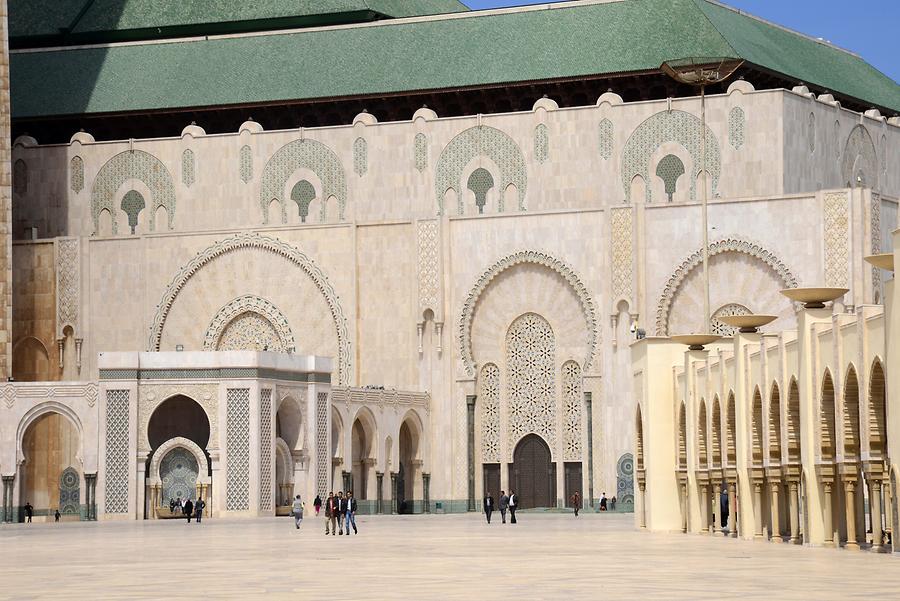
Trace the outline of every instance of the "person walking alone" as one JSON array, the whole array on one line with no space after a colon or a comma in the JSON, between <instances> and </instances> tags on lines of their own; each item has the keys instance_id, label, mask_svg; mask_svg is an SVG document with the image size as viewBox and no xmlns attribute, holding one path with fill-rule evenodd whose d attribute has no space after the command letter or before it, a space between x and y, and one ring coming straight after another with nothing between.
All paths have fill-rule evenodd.
<instances>
[{"instance_id":1,"label":"person walking alone","mask_svg":"<svg viewBox=\"0 0 900 601\"><path fill-rule=\"evenodd\" d=\"M301 495L297 494L293 502L291 511L293 516L295 520L295 525L296 529L300 529L300 525L303 519L303 504L301 499Z\"/></svg>"},{"instance_id":2,"label":"person walking alone","mask_svg":"<svg viewBox=\"0 0 900 601\"><path fill-rule=\"evenodd\" d=\"M577 519L579 511L581 504L581 500L580 493L576 491L573 495L571 499L572 504L574 509L574 514Z\"/></svg>"},{"instance_id":3,"label":"person walking alone","mask_svg":"<svg viewBox=\"0 0 900 601\"><path fill-rule=\"evenodd\" d=\"M357 527L355 521L355 514L357 510L357 502L353 495L352 491L348 491L346 502L346 507L345 524L346 534L349 535L351 524L353 528L354 534L358 534Z\"/></svg>"},{"instance_id":4,"label":"person walking alone","mask_svg":"<svg viewBox=\"0 0 900 601\"><path fill-rule=\"evenodd\" d=\"M344 497L343 491L339 491L336 505L337 509L337 513L338 535L343 535L344 522L344 518L347 511L347 501Z\"/></svg>"},{"instance_id":5,"label":"person walking alone","mask_svg":"<svg viewBox=\"0 0 900 601\"><path fill-rule=\"evenodd\" d=\"M337 531L337 516L339 509L337 505L337 499L332 492L329 492L326 500L325 501L326 535L330 534L335 535Z\"/></svg>"},{"instance_id":6,"label":"person walking alone","mask_svg":"<svg viewBox=\"0 0 900 601\"><path fill-rule=\"evenodd\" d=\"M25 519L26 523L32 523L33 511L33 506L27 500L24 509L25 515Z\"/></svg>"},{"instance_id":7,"label":"person walking alone","mask_svg":"<svg viewBox=\"0 0 900 601\"><path fill-rule=\"evenodd\" d=\"M600 499L600 505L599 510L602 511L607 511L607 498L605 492L603 492Z\"/></svg>"},{"instance_id":8,"label":"person walking alone","mask_svg":"<svg viewBox=\"0 0 900 601\"><path fill-rule=\"evenodd\" d=\"M198 497L198 499L194 507L196 518L196 523L199 524L202 522L202 515L206 505L205 501L203 501L202 497Z\"/></svg>"},{"instance_id":9,"label":"person walking alone","mask_svg":"<svg viewBox=\"0 0 900 601\"><path fill-rule=\"evenodd\" d=\"M487 522L489 525L491 521L491 517L494 507L494 501L493 497L489 491L483 499L483 507Z\"/></svg>"},{"instance_id":10,"label":"person walking alone","mask_svg":"<svg viewBox=\"0 0 900 601\"><path fill-rule=\"evenodd\" d=\"M187 523L190 523L192 516L194 508L193 502L189 499L187 499L184 506L184 514L187 518Z\"/></svg>"},{"instance_id":11,"label":"person walking alone","mask_svg":"<svg viewBox=\"0 0 900 601\"><path fill-rule=\"evenodd\" d=\"M517 522L515 513L518 506L518 497L512 489L510 492L509 498L510 524L516 524Z\"/></svg>"},{"instance_id":12,"label":"person walking alone","mask_svg":"<svg viewBox=\"0 0 900 601\"><path fill-rule=\"evenodd\" d=\"M502 523L505 524L506 522L506 514L509 508L509 496L505 494L505 492L501 490L500 492L499 503L498 507L501 514Z\"/></svg>"},{"instance_id":13,"label":"person walking alone","mask_svg":"<svg viewBox=\"0 0 900 601\"><path fill-rule=\"evenodd\" d=\"M58 523L60 519L61 515L58 509L56 509L54 514L55 522Z\"/></svg>"},{"instance_id":14,"label":"person walking alone","mask_svg":"<svg viewBox=\"0 0 900 601\"><path fill-rule=\"evenodd\" d=\"M322 505L322 500L318 493L314 500L315 516L318 517L320 512L320 509Z\"/></svg>"}]
</instances>

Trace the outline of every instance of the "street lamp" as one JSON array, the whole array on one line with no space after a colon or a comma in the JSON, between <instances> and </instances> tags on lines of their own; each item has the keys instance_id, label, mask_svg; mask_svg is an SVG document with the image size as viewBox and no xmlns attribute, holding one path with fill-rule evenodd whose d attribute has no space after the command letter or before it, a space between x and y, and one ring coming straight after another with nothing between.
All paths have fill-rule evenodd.
<instances>
[{"instance_id":1,"label":"street lamp","mask_svg":"<svg viewBox=\"0 0 900 601\"><path fill-rule=\"evenodd\" d=\"M708 197L706 181L709 177L706 162L705 86L725 81L743 64L743 60L730 58L714 57L688 57L664 62L659 69L677 82L700 88L701 108L700 146L701 162L700 170L704 176L702 188L702 221L703 241L702 256L704 291L704 333L709 334L711 316L710 305L708 223L707 205Z\"/></svg>"}]
</instances>

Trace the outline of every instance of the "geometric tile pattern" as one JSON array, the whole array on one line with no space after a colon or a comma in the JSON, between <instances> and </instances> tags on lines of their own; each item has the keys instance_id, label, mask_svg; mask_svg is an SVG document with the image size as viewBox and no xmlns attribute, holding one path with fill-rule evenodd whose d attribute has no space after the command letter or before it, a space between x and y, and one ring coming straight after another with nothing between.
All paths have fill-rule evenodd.
<instances>
[{"instance_id":1,"label":"geometric tile pattern","mask_svg":"<svg viewBox=\"0 0 900 601\"><path fill-rule=\"evenodd\" d=\"M753 312L745 306L737 303L728 303L714 311L710 320L710 329L713 334L723 337L732 337L737 333L738 328L728 325L720 319L721 317L732 316L750 315Z\"/></svg>"},{"instance_id":2,"label":"geometric tile pattern","mask_svg":"<svg viewBox=\"0 0 900 601\"><path fill-rule=\"evenodd\" d=\"M150 232L155 231L155 215L160 206L165 207L168 217L169 230L173 229L176 201L174 186L170 174L161 161L149 153L139 150L121 152L107 161L99 171L94 182L91 199L91 215L96 233L99 226L100 211L107 210L112 217L116 214L116 209L113 205L114 196L123 183L130 179L140 180L149 188L152 198L149 220ZM117 234L117 220L113 218L111 222L113 234Z\"/></svg>"},{"instance_id":3,"label":"geometric tile pattern","mask_svg":"<svg viewBox=\"0 0 900 601\"><path fill-rule=\"evenodd\" d=\"M612 232L612 299L614 308L622 298L632 305L633 278L632 272L634 240L633 229L633 213L630 207L611 209L610 217Z\"/></svg>"},{"instance_id":4,"label":"geometric tile pattern","mask_svg":"<svg viewBox=\"0 0 900 601\"><path fill-rule=\"evenodd\" d=\"M129 495L129 468L130 464L129 443L129 390L107 390L106 420L105 474L105 513L118 514L128 513Z\"/></svg>"},{"instance_id":5,"label":"geometric tile pattern","mask_svg":"<svg viewBox=\"0 0 900 601\"><path fill-rule=\"evenodd\" d=\"M269 350L275 352L293 352L295 345L294 337L287 319L275 305L260 297L253 295L244 295L227 303L215 316L207 329L203 347L205 351L220 350Z\"/></svg>"},{"instance_id":6,"label":"geometric tile pattern","mask_svg":"<svg viewBox=\"0 0 900 601\"><path fill-rule=\"evenodd\" d=\"M229 322L223 330L216 347L217 351L240 350L271 351L280 353L285 351L277 331L270 321L260 314L250 311L240 314Z\"/></svg>"},{"instance_id":7,"label":"geometric tile pattern","mask_svg":"<svg viewBox=\"0 0 900 601\"><path fill-rule=\"evenodd\" d=\"M262 388L260 394L259 449L260 453L259 484L259 511L264 512L274 511L274 504L272 484L272 470L274 446L272 427L272 388Z\"/></svg>"},{"instance_id":8,"label":"geometric tile pattern","mask_svg":"<svg viewBox=\"0 0 900 601\"><path fill-rule=\"evenodd\" d=\"M549 156L549 134L547 126L544 124L540 124L535 128L534 141L534 155L536 160L540 163L545 162Z\"/></svg>"},{"instance_id":9,"label":"geometric tile pattern","mask_svg":"<svg viewBox=\"0 0 900 601\"><path fill-rule=\"evenodd\" d=\"M71 188L74 192L79 193L84 189L84 160L79 156L74 156L70 162L70 184Z\"/></svg>"},{"instance_id":10,"label":"geometric tile pattern","mask_svg":"<svg viewBox=\"0 0 900 601\"><path fill-rule=\"evenodd\" d=\"M326 494L328 487L328 477L331 466L328 450L328 431L330 425L328 421L329 407L328 394L321 392L317 394L316 405L316 462L317 460L316 474L317 494L322 495Z\"/></svg>"},{"instance_id":11,"label":"geometric tile pattern","mask_svg":"<svg viewBox=\"0 0 900 601\"><path fill-rule=\"evenodd\" d=\"M476 126L463 131L452 139L442 151L435 169L435 189L439 214L444 214L452 208L444 206L444 199L447 192L451 189L455 191L458 199L457 214L462 215L464 211L462 177L464 168L473 158L484 156L492 160L500 170L498 187L500 191L502 206L504 192L510 184L514 184L518 194L518 210L526 210L524 201L527 184L527 175L524 157L518 145L506 134L495 128L487 126Z\"/></svg>"},{"instance_id":12,"label":"geometric tile pattern","mask_svg":"<svg viewBox=\"0 0 900 601\"><path fill-rule=\"evenodd\" d=\"M521 438L530 433L538 433L554 450L556 443L556 423L557 419L554 370L555 360L555 338L549 323L542 317L533 313L526 313L515 320L510 326L506 337L507 357L507 397L509 418L508 437L509 461L512 461L513 450Z\"/></svg>"},{"instance_id":13,"label":"geometric tile pattern","mask_svg":"<svg viewBox=\"0 0 900 601\"><path fill-rule=\"evenodd\" d=\"M823 207L825 259L825 285L829 287L847 287L849 280L849 225L848 204L846 194L842 192L833 192L825 194Z\"/></svg>"},{"instance_id":14,"label":"geometric tile pattern","mask_svg":"<svg viewBox=\"0 0 900 601\"><path fill-rule=\"evenodd\" d=\"M182 162L181 166L182 170L182 182L188 187L194 183L195 179L195 159L194 154L190 149L186 149L182 154Z\"/></svg>"},{"instance_id":15,"label":"geometric tile pattern","mask_svg":"<svg viewBox=\"0 0 900 601\"><path fill-rule=\"evenodd\" d=\"M479 380L480 390L478 407L481 413L481 423L482 461L486 463L497 463L501 461L500 452L500 408L499 404L500 376L499 368L494 363L487 363L482 368Z\"/></svg>"},{"instance_id":16,"label":"geometric tile pattern","mask_svg":"<svg viewBox=\"0 0 900 601\"><path fill-rule=\"evenodd\" d=\"M353 147L353 154L354 170L357 175L361 177L367 172L368 162L367 142L364 138L360 137L355 140Z\"/></svg>"},{"instance_id":17,"label":"geometric tile pattern","mask_svg":"<svg viewBox=\"0 0 900 601\"><path fill-rule=\"evenodd\" d=\"M617 463L617 502L622 511L632 511L634 503L634 466L633 455L630 453L625 453L619 459Z\"/></svg>"},{"instance_id":18,"label":"geometric tile pattern","mask_svg":"<svg viewBox=\"0 0 900 601\"><path fill-rule=\"evenodd\" d=\"M250 443L249 389L245 388L227 389L226 396L227 417L226 432L226 509L230 511L244 511L249 509Z\"/></svg>"},{"instance_id":19,"label":"geometric tile pattern","mask_svg":"<svg viewBox=\"0 0 900 601\"><path fill-rule=\"evenodd\" d=\"M199 465L193 453L186 448L178 446L169 451L159 463L159 474L162 481L162 506L170 499L196 499L196 486L199 475Z\"/></svg>"},{"instance_id":20,"label":"geometric tile pattern","mask_svg":"<svg viewBox=\"0 0 900 601\"><path fill-rule=\"evenodd\" d=\"M581 369L577 362L570 360L563 364L562 371L563 415L563 441L564 457L565 461L582 461L582 417L583 409L582 374Z\"/></svg>"},{"instance_id":21,"label":"geometric tile pattern","mask_svg":"<svg viewBox=\"0 0 900 601\"><path fill-rule=\"evenodd\" d=\"M746 120L744 110L739 107L733 107L729 113L728 123L729 141L732 147L736 150L741 148L745 140L745 124Z\"/></svg>"},{"instance_id":22,"label":"geometric tile pattern","mask_svg":"<svg viewBox=\"0 0 900 601\"><path fill-rule=\"evenodd\" d=\"M422 132L416 134L414 141L414 150L415 166L417 170L421 172L427 167L428 159L427 136Z\"/></svg>"},{"instance_id":23,"label":"geometric tile pattern","mask_svg":"<svg viewBox=\"0 0 900 601\"><path fill-rule=\"evenodd\" d=\"M605 118L600 121L598 129L599 131L599 149L600 155L605 161L612 157L613 150L613 124L609 119Z\"/></svg>"},{"instance_id":24,"label":"geometric tile pattern","mask_svg":"<svg viewBox=\"0 0 900 601\"><path fill-rule=\"evenodd\" d=\"M246 183L253 179L253 160L251 148L247 145L241 146L239 157L239 172L241 180Z\"/></svg>"},{"instance_id":25,"label":"geometric tile pattern","mask_svg":"<svg viewBox=\"0 0 900 601\"><path fill-rule=\"evenodd\" d=\"M59 510L61 514L78 514L80 510L80 477L78 472L72 467L68 467L62 473L59 480Z\"/></svg>"},{"instance_id":26,"label":"geometric tile pattern","mask_svg":"<svg viewBox=\"0 0 900 601\"><path fill-rule=\"evenodd\" d=\"M696 181L704 163L701 153L701 122L696 116L682 111L674 110L670 111L664 110L653 115L640 124L630 136L623 151L621 176L626 201L631 201L631 183L635 176L640 175L644 182L649 182L650 161L654 152L665 142L676 142L686 149L692 157L693 165L690 177L690 201L696 200ZM715 136L707 125L705 132L705 162L707 172L711 175L713 196L717 190L720 174L721 159L719 145ZM645 202L652 203L652 185L645 186Z\"/></svg>"},{"instance_id":27,"label":"geometric tile pattern","mask_svg":"<svg viewBox=\"0 0 900 601\"><path fill-rule=\"evenodd\" d=\"M65 327L70 326L77 332L80 272L79 265L79 240L75 238L64 239L60 238L57 243L57 263L56 267L57 283L57 332L60 338Z\"/></svg>"},{"instance_id":28,"label":"geometric tile pattern","mask_svg":"<svg viewBox=\"0 0 900 601\"><path fill-rule=\"evenodd\" d=\"M267 224L278 219L279 215L269 215L270 202L274 200L280 205L280 221L286 223L285 185L290 176L299 169L306 168L316 174L322 185L322 208L320 214L320 221L325 223L327 203L332 196L338 200L338 219L343 222L347 197L347 189L344 170L338 157L329 147L322 143L314 140L303 138L284 145L276 152L264 167L261 184L260 203L263 216L263 223Z\"/></svg>"},{"instance_id":29,"label":"geometric tile pattern","mask_svg":"<svg viewBox=\"0 0 900 601\"><path fill-rule=\"evenodd\" d=\"M419 307L422 313L428 309L435 311L437 306L439 286L438 265L438 220L424 220L417 223L417 245L419 296Z\"/></svg>"},{"instance_id":30,"label":"geometric tile pattern","mask_svg":"<svg viewBox=\"0 0 900 601\"><path fill-rule=\"evenodd\" d=\"M668 198L668 202L672 202L674 193L676 189L676 183L679 177L685 173L685 169L681 160L676 155L668 154L661 159L657 165L656 171L656 175L662 179L664 183L664 188Z\"/></svg>"}]
</instances>

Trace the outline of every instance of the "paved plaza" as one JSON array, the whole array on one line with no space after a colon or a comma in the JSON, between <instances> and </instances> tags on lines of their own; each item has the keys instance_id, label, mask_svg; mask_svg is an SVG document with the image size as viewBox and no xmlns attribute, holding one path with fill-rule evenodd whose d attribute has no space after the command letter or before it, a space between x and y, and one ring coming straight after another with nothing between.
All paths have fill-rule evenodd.
<instances>
[{"instance_id":1,"label":"paved plaza","mask_svg":"<svg viewBox=\"0 0 900 601\"><path fill-rule=\"evenodd\" d=\"M199 526L178 521L155 521L14 525L0 528L0 546L5 554L0 599L21 600L63 595L68 599L169 599L262 598L327 599L555 599L720 599L861 599L894 594L900 589L900 558L888 555L795 547L692 535L635 532L630 515L564 514L523 513L518 525L486 524L477 515L392 516L359 517L360 535L324 537L324 518L308 518L298 533L286 517L251 520L208 520Z\"/></svg>"}]
</instances>

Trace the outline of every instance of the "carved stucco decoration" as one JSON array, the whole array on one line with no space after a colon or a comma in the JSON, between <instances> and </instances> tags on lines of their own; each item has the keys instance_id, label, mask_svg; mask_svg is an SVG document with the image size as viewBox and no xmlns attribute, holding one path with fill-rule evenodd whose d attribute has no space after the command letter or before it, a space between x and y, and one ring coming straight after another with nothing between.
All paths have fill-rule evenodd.
<instances>
[{"instance_id":1,"label":"carved stucco decoration","mask_svg":"<svg viewBox=\"0 0 900 601\"><path fill-rule=\"evenodd\" d=\"M841 168L842 181L846 187L855 187L860 186L878 190L878 160L874 141L864 125L856 125L848 136L842 155ZM856 181L857 176L861 178L861 182Z\"/></svg>"},{"instance_id":2,"label":"carved stucco decoration","mask_svg":"<svg viewBox=\"0 0 900 601\"><path fill-rule=\"evenodd\" d=\"M26 399L84 399L91 408L95 407L98 396L98 387L97 383L48 385L41 383L21 382L3 384L0 388L0 398L2 398L7 409L11 409L15 404L17 398Z\"/></svg>"},{"instance_id":3,"label":"carved stucco decoration","mask_svg":"<svg viewBox=\"0 0 900 601\"><path fill-rule=\"evenodd\" d=\"M78 331L79 290L80 284L79 241L76 237L68 239L59 239L57 243L56 271L57 285L57 338L63 338L63 332L66 326L70 326L74 332Z\"/></svg>"},{"instance_id":4,"label":"carved stucco decoration","mask_svg":"<svg viewBox=\"0 0 900 601\"><path fill-rule=\"evenodd\" d=\"M612 279L613 301L612 312L617 313L616 307L621 300L626 300L630 308L634 306L633 299L633 256L634 252L633 215L631 207L611 209L612 244Z\"/></svg>"},{"instance_id":5,"label":"carved stucco decoration","mask_svg":"<svg viewBox=\"0 0 900 601\"><path fill-rule=\"evenodd\" d=\"M152 194L149 210L149 227L151 232L155 230L156 211L161 206L165 208L168 215L168 230L173 229L176 206L176 198L174 186L170 173L158 158L142 150L128 150L117 154L103 165L95 178L91 199L91 214L95 233L99 230L99 215L105 209L111 214L112 233L117 235L117 221L115 217L118 209L115 205L114 200L116 193L122 184L131 179L139 180L145 184Z\"/></svg>"},{"instance_id":6,"label":"carved stucco decoration","mask_svg":"<svg viewBox=\"0 0 900 601\"><path fill-rule=\"evenodd\" d=\"M256 248L270 251L286 258L302 269L312 280L327 302L334 321L338 340L338 383L350 382L352 368L348 324L339 297L330 281L316 264L297 248L277 239L253 233L240 233L216 243L199 253L181 269L167 288L159 304L151 326L148 344L148 351L159 351L162 332L168 314L176 298L189 279L204 266L219 256L245 248Z\"/></svg>"},{"instance_id":7,"label":"carved stucco decoration","mask_svg":"<svg viewBox=\"0 0 900 601\"><path fill-rule=\"evenodd\" d=\"M546 267L558 273L573 289L580 301L583 314L589 329L587 352L583 362L583 369L589 372L599 340L599 330L595 303L579 275L566 263L544 252L533 250L522 250L506 256L498 260L482 274L471 288L460 314L458 325L458 333L460 357L466 373L471 377L475 376L475 364L472 351L471 336L472 323L477 302L492 280L507 269L523 263L532 263Z\"/></svg>"},{"instance_id":8,"label":"carved stucco decoration","mask_svg":"<svg viewBox=\"0 0 900 601\"><path fill-rule=\"evenodd\" d=\"M775 255L759 244L750 241L732 237L713 242L709 247L709 257L728 252L737 252L749 255L760 260L773 269L786 287L794 287L798 286L798 280L783 262ZM702 249L698 249L687 258L683 260L668 279L661 294L657 307L656 330L657 335L664 336L668 335L669 312L674 295L685 278L692 270L701 264L702 258Z\"/></svg>"},{"instance_id":9,"label":"carved stucco decoration","mask_svg":"<svg viewBox=\"0 0 900 601\"><path fill-rule=\"evenodd\" d=\"M305 168L315 173L322 184L322 198L320 218L324 222L328 199L333 196L337 200L339 209L339 220L343 222L347 197L347 189L345 173L339 158L332 149L320 142L308 139L293 140L279 149L265 165L261 177L260 203L263 216L263 223L270 224L269 205L273 199L280 205L282 223L287 223L287 192L285 188L288 180L298 169Z\"/></svg>"},{"instance_id":10,"label":"carved stucco decoration","mask_svg":"<svg viewBox=\"0 0 900 601\"><path fill-rule=\"evenodd\" d=\"M871 196L870 223L871 253L876 254L881 253L882 245L881 219L881 195L873 192ZM873 300L876 304L881 302L882 294L882 283L881 270L873 266L872 271Z\"/></svg>"},{"instance_id":11,"label":"carved stucco decoration","mask_svg":"<svg viewBox=\"0 0 900 601\"><path fill-rule=\"evenodd\" d=\"M495 181L500 193L500 205L504 205L506 188L511 184L516 186L518 197L518 210L525 210L525 196L527 185L527 172L524 156L517 143L505 133L493 127L479 125L468 129L455 136L442 151L435 167L435 188L438 204L438 214L445 214L451 207L444 207L444 198L449 189L453 189L457 195L457 213L461 215L464 211L464 193L466 189L462 180L463 172L466 166L474 157L485 156L492 160L500 170L500 174L495 174Z\"/></svg>"},{"instance_id":12,"label":"carved stucco decoration","mask_svg":"<svg viewBox=\"0 0 900 601\"><path fill-rule=\"evenodd\" d=\"M849 211L847 194L843 192L826 193L823 202L825 277L825 285L831 287L847 287L849 280L849 267L850 263L849 248Z\"/></svg>"},{"instance_id":13,"label":"carved stucco decoration","mask_svg":"<svg viewBox=\"0 0 900 601\"><path fill-rule=\"evenodd\" d=\"M210 428L209 449L219 449L218 426L218 384L211 383L205 384L168 384L140 384L138 391L139 398L138 411L138 444L139 450L146 451L150 450L148 435L149 421L154 411L166 400L178 395L183 395L197 402L204 410L209 421Z\"/></svg>"},{"instance_id":14,"label":"carved stucco decoration","mask_svg":"<svg viewBox=\"0 0 900 601\"><path fill-rule=\"evenodd\" d=\"M253 313L265 319L272 328L277 336L279 344L268 349L279 352L293 352L296 347L294 336L289 324L282 312L272 303L260 297L253 295L244 295L232 300L219 310L207 328L203 347L204 351L218 350L224 333L229 326L239 317L248 313Z\"/></svg>"},{"instance_id":15,"label":"carved stucco decoration","mask_svg":"<svg viewBox=\"0 0 900 601\"><path fill-rule=\"evenodd\" d=\"M438 244L439 240L438 223L435 219L426 221L419 221L417 225L418 276L419 290L419 307L421 313L430 308L437 315L439 288L439 253Z\"/></svg>"}]
</instances>

